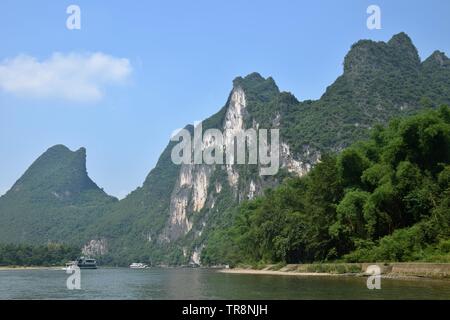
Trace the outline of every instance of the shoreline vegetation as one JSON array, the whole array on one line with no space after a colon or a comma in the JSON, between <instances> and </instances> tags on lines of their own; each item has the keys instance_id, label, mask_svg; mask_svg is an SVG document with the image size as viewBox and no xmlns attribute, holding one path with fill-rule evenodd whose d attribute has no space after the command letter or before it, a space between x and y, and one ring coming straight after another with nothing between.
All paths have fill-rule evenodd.
<instances>
[{"instance_id":1,"label":"shoreline vegetation","mask_svg":"<svg viewBox=\"0 0 450 320\"><path fill-rule=\"evenodd\" d=\"M366 273L367 267L371 265L376 265L380 267L381 275L382 278L400 279L423 279L450 280L450 263L405 262L391 263L334 263L312 264L272 264L256 266L240 265L235 268L225 269L221 269L217 272L231 274L271 275L284 276L369 276L372 274Z\"/></svg>"},{"instance_id":2,"label":"shoreline vegetation","mask_svg":"<svg viewBox=\"0 0 450 320\"><path fill-rule=\"evenodd\" d=\"M17 244L0 244L0 270L9 269L56 268L60 268L65 265L68 261L72 261L81 255L81 251L78 247L55 243L49 243L45 245Z\"/></svg>"}]
</instances>

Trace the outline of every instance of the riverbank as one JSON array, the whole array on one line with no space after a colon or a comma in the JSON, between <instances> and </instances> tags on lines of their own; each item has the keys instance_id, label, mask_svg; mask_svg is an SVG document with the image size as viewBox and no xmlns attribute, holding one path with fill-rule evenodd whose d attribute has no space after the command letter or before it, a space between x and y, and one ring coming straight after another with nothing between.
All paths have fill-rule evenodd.
<instances>
[{"instance_id":1,"label":"riverbank","mask_svg":"<svg viewBox=\"0 0 450 320\"><path fill-rule=\"evenodd\" d=\"M228 269L222 269L218 271L222 273L237 274L271 275L286 276L368 276L372 274L366 272L368 267L372 265L377 265L380 269L381 277L385 278L406 279L417 279L422 278L446 280L450 280L450 263L327 263L325 264L299 264L277 265L267 265L261 268L254 268L247 266L243 266L238 268Z\"/></svg>"},{"instance_id":2,"label":"riverbank","mask_svg":"<svg viewBox=\"0 0 450 320\"><path fill-rule=\"evenodd\" d=\"M0 271L4 271L25 270L62 270L63 266L0 266Z\"/></svg>"}]
</instances>

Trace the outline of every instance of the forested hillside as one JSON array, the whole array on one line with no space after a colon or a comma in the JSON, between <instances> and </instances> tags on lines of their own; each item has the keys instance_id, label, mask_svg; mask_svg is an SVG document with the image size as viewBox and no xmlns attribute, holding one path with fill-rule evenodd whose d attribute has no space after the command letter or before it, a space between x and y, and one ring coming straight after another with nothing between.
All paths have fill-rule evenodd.
<instances>
[{"instance_id":1,"label":"forested hillside","mask_svg":"<svg viewBox=\"0 0 450 320\"><path fill-rule=\"evenodd\" d=\"M394 261L450 261L450 107L441 107L438 111L430 110L401 120L395 119L385 128L378 126L371 131L371 138L354 144L337 155L327 155L304 177L286 180L282 185L275 189L266 190L264 196L242 204L234 214L234 221L230 227L216 230L204 252L203 262L210 264L231 263L272 263L279 262L292 263L343 260L353 262Z\"/></svg>"},{"instance_id":2,"label":"forested hillside","mask_svg":"<svg viewBox=\"0 0 450 320\"><path fill-rule=\"evenodd\" d=\"M0 243L7 243L46 244L50 242L68 243L81 246L87 241L82 234L89 225L108 212L108 208L118 200L109 196L88 177L86 166L86 151L83 147L77 151L73 152L63 145L57 145L50 148L39 157L5 195L0 198Z\"/></svg>"}]
</instances>

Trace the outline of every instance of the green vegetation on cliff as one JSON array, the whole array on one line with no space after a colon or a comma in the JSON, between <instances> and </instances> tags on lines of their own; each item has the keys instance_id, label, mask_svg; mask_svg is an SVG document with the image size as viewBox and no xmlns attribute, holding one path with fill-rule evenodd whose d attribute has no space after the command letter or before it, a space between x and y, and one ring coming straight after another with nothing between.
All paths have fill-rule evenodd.
<instances>
[{"instance_id":1,"label":"green vegetation on cliff","mask_svg":"<svg viewBox=\"0 0 450 320\"><path fill-rule=\"evenodd\" d=\"M88 177L86 167L86 151L83 147L77 151L73 152L63 145L57 145L50 148L38 158L5 195L0 198L0 243L9 243L45 244L51 242L69 243L81 246L87 240L81 235L87 227L107 212L109 207L118 200L109 196Z\"/></svg>"}]
</instances>

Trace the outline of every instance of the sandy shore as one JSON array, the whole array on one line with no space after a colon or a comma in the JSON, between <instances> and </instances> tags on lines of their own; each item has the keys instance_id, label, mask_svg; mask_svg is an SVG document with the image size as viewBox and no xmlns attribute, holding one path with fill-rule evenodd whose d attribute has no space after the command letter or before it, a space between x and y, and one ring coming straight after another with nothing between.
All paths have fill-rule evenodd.
<instances>
[{"instance_id":1,"label":"sandy shore","mask_svg":"<svg viewBox=\"0 0 450 320\"><path fill-rule=\"evenodd\" d=\"M338 276L349 275L347 274L340 274L326 273L304 272L282 271L265 270L243 269L238 268L236 269L221 269L217 271L221 273L238 274L242 274L265 275L271 275L292 276Z\"/></svg>"},{"instance_id":2,"label":"sandy shore","mask_svg":"<svg viewBox=\"0 0 450 320\"><path fill-rule=\"evenodd\" d=\"M221 273L235 274L268 275L285 276L310 277L364 277L368 275L361 273L330 273L308 272L284 271L263 270L243 269L236 268L238 269L221 269L217 271ZM398 279L407 280L424 279L423 277L400 275L381 275L382 278L389 279Z\"/></svg>"},{"instance_id":3,"label":"sandy shore","mask_svg":"<svg viewBox=\"0 0 450 320\"><path fill-rule=\"evenodd\" d=\"M311 265L305 264L301 265L295 264L287 265L277 270L273 268L277 265L268 265L263 269L242 268L224 269L217 270L218 272L232 274L266 275L287 276L312 276L316 277L329 276L359 277L370 276L366 272L368 266L373 264L366 263L358 264L323 264L321 268L320 265ZM450 263L392 263L388 264L378 263L372 263L380 267L381 277L388 279L434 279L450 281ZM329 272L324 272L324 269L329 269ZM316 268L318 272L311 271Z\"/></svg>"}]
</instances>

